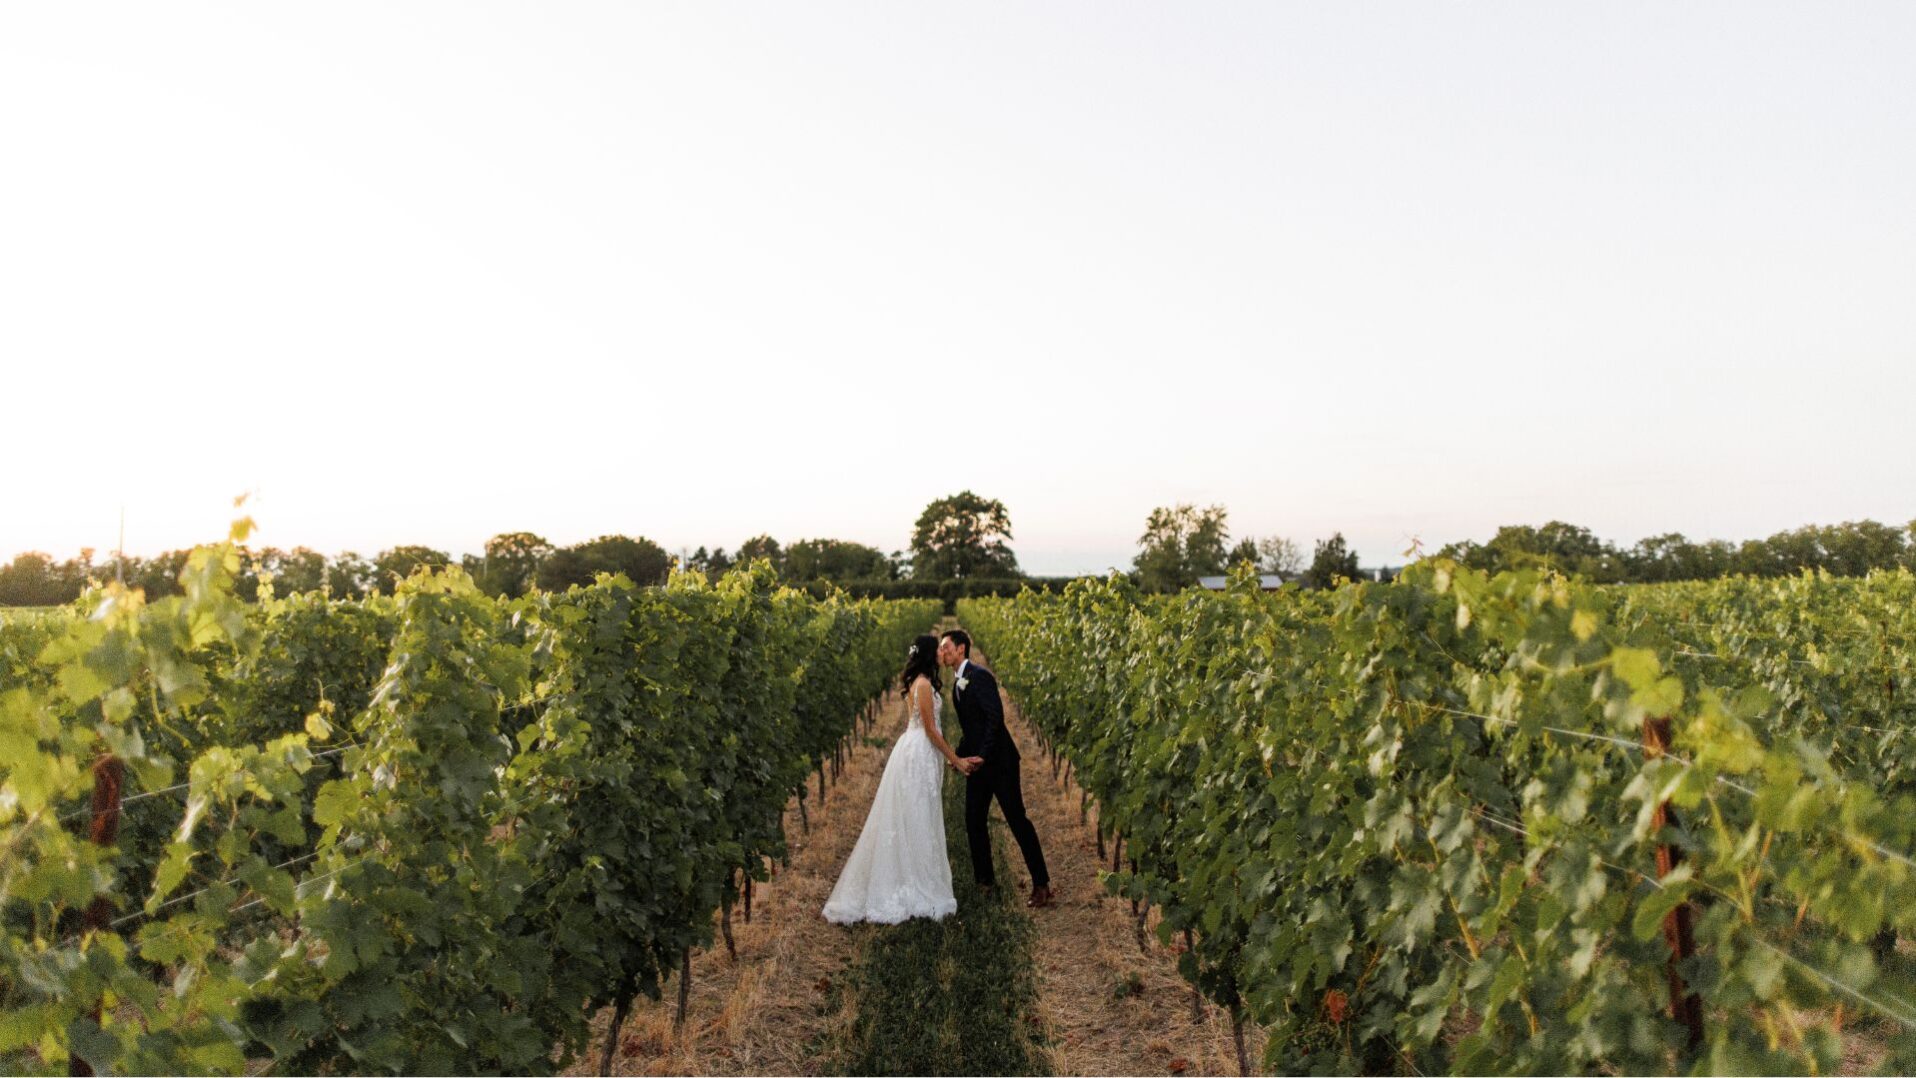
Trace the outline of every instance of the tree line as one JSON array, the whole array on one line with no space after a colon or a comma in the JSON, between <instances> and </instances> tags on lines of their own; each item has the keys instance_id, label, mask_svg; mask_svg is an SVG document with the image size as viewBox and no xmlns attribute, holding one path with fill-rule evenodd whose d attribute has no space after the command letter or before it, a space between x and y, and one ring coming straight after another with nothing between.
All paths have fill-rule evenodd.
<instances>
[{"instance_id":1,"label":"tree line","mask_svg":"<svg viewBox=\"0 0 1916 1078\"><path fill-rule=\"evenodd\" d=\"M1306 564L1299 544L1285 536L1243 537L1232 544L1226 508L1218 504L1201 508L1188 503L1155 509L1148 518L1133 565L1133 578L1144 591L1169 592L1195 586L1202 577L1222 575L1242 565L1306 588L1333 587L1338 581L1365 578L1356 555L1340 532L1315 543L1311 560ZM1389 570L1382 570L1379 579L1389 579Z\"/></svg>"},{"instance_id":2,"label":"tree line","mask_svg":"<svg viewBox=\"0 0 1916 1078\"><path fill-rule=\"evenodd\" d=\"M1676 532L1647 537L1623 548L1597 537L1590 529L1561 521L1501 527L1488 542L1462 541L1445 545L1436 553L1485 572L1544 565L1598 583L1657 583L1745 576L1771 578L1821 570L1840 577L1863 576L1874 570L1916 567L1916 520L1901 528L1867 520L1830 525L1810 525L1739 543L1723 540L1694 541ZM1391 570L1365 575L1341 533L1317 542L1307 564L1298 545L1284 537L1243 538L1232 544L1225 507L1181 505L1153 510L1138 541L1133 577L1144 590L1166 593L1195 585L1200 577L1221 575L1242 564L1308 588L1333 586L1338 580L1390 579Z\"/></svg>"},{"instance_id":3,"label":"tree line","mask_svg":"<svg viewBox=\"0 0 1916 1078\"><path fill-rule=\"evenodd\" d=\"M1675 532L1645 538L1625 549L1598 538L1587 528L1555 520L1538 527L1517 524L1500 528L1489 542L1465 541L1446 545L1438 552L1472 568L1493 571L1544 564L1601 583L1647 583L1710 579L1732 576L1772 577L1791 576L1806 571L1825 571L1835 576L1862 576L1874 570L1916 567L1916 519L1901 528L1865 520L1831 525L1810 525L1739 543L1722 540L1695 541Z\"/></svg>"},{"instance_id":4,"label":"tree line","mask_svg":"<svg viewBox=\"0 0 1916 1078\"><path fill-rule=\"evenodd\" d=\"M398 583L420 569L460 565L486 594L507 598L591 583L601 573L621 574L641 585L663 583L675 567L716 575L763 558L786 580L804 583L860 584L862 592L885 593L884 586L904 582L938 585L956 581L1007 581L1024 579L1010 546L1011 522L1003 502L966 491L930 502L915 523L909 555L843 539L800 539L784 544L766 533L748 539L732 551L704 547L675 556L649 537L613 534L561 547L528 530L502 533L487 540L482 553L458 555L424 545L399 545L368 558L351 550L331 557L306 547L249 549L237 581L237 593L250 599L267 578L277 595L321 591L346 599L392 593ZM54 606L74 601L91 580L120 579L156 598L180 593L179 577L190 551L171 551L150 557L104 557L89 547L64 562L40 552L26 552L0 568L0 606ZM936 587L911 594L939 595Z\"/></svg>"},{"instance_id":5,"label":"tree line","mask_svg":"<svg viewBox=\"0 0 1916 1078\"><path fill-rule=\"evenodd\" d=\"M783 543L766 533L748 539L733 550L703 547L675 556L646 536L608 535L561 547L532 532L504 532L487 540L482 553L459 555L421 545L399 545L370 558L351 551L330 557L305 547L251 550L239 580L239 594L251 597L269 575L277 595L322 590L347 599L388 592L419 568L461 565L486 593L507 598L591 583L600 573L621 573L639 584L662 583L675 567L721 575L736 565L767 559L783 579L806 584L824 582L874 596L919 597L1014 593L1026 576L1011 548L1012 522L1003 502L966 491L930 502L915 522L909 551L890 551L848 540L816 537ZM1735 576L1777 577L1815 569L1846 577L1900 566L1916 568L1916 520L1900 528L1866 520L1832 525L1811 525L1744 542L1689 539L1677 532L1648 537L1625 549L1597 537L1590 529L1560 521L1501 527L1488 542L1464 541L1444 545L1438 553L1485 572L1544 564L1598 583L1653 583ZM1226 507L1180 504L1151 511L1130 574L1144 590L1170 593L1243 565L1310 589L1368 577L1341 532L1314 543L1308 561L1298 543L1282 536L1232 538ZM97 550L83 549L77 557L60 562L41 552L26 552L0 568L0 606L51 606L71 602L92 579L121 578L155 598L175 593L188 551L99 560Z\"/></svg>"}]
</instances>

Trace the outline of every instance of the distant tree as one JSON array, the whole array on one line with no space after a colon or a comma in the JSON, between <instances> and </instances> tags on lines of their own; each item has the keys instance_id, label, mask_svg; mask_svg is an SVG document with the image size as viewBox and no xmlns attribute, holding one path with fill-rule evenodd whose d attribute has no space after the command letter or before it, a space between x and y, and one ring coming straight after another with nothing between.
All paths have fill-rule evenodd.
<instances>
[{"instance_id":1,"label":"distant tree","mask_svg":"<svg viewBox=\"0 0 1916 1078\"><path fill-rule=\"evenodd\" d=\"M479 571L473 575L481 588L491 595L515 598L526 594L535 585L541 564L554 552L554 546L538 534L522 531L495 535L486 541Z\"/></svg>"},{"instance_id":2,"label":"distant tree","mask_svg":"<svg viewBox=\"0 0 1916 1078\"><path fill-rule=\"evenodd\" d=\"M1227 565L1231 568L1247 564L1261 571L1260 558L1257 542L1254 538L1247 536L1233 546L1227 559Z\"/></svg>"},{"instance_id":3,"label":"distant tree","mask_svg":"<svg viewBox=\"0 0 1916 1078\"><path fill-rule=\"evenodd\" d=\"M1716 578L1728 574L1736 560L1737 548L1731 544L1718 540L1695 544L1679 533L1667 533L1644 538L1632 547L1617 554L1624 579L1639 582L1662 582Z\"/></svg>"},{"instance_id":4,"label":"distant tree","mask_svg":"<svg viewBox=\"0 0 1916 1078\"><path fill-rule=\"evenodd\" d=\"M784 575L795 582L822 579L834 581L891 579L891 565L885 555L876 548L850 541L830 539L807 539L793 542L785 551Z\"/></svg>"},{"instance_id":5,"label":"distant tree","mask_svg":"<svg viewBox=\"0 0 1916 1078\"><path fill-rule=\"evenodd\" d=\"M1133 561L1141 587L1151 591L1168 592L1193 586L1201 576L1222 575L1226 568L1228 535L1227 512L1221 504L1199 509L1189 504L1181 504L1175 507L1154 509L1147 520L1146 530L1138 541L1140 551Z\"/></svg>"},{"instance_id":6,"label":"distant tree","mask_svg":"<svg viewBox=\"0 0 1916 1078\"><path fill-rule=\"evenodd\" d=\"M1825 526L1812 525L1734 544L1719 539L1695 544L1676 532L1648 537L1617 555L1626 580L1646 582L1710 579L1736 573L1768 577L1791 575L1808 570L1823 570L1839 576L1861 576L1873 570L1911 564L1912 554L1916 554L1916 529L1901 529L1868 520Z\"/></svg>"},{"instance_id":7,"label":"distant tree","mask_svg":"<svg viewBox=\"0 0 1916 1078\"><path fill-rule=\"evenodd\" d=\"M333 597L348 599L364 598L373 591L376 577L375 566L361 555L351 551L345 551L331 560L327 566L324 587Z\"/></svg>"},{"instance_id":8,"label":"distant tree","mask_svg":"<svg viewBox=\"0 0 1916 1078\"><path fill-rule=\"evenodd\" d=\"M1460 540L1446 544L1435 552L1435 557L1448 559L1471 568L1488 570L1490 555L1484 545L1474 540Z\"/></svg>"},{"instance_id":9,"label":"distant tree","mask_svg":"<svg viewBox=\"0 0 1916 1078\"><path fill-rule=\"evenodd\" d=\"M1491 572L1530 567L1547 567L1602 582L1627 580L1630 570L1625 557L1586 528L1560 521L1551 521L1539 527L1512 525L1502 526L1488 543L1463 542L1450 544L1439 551L1439 555L1451 558L1473 568Z\"/></svg>"},{"instance_id":10,"label":"distant tree","mask_svg":"<svg viewBox=\"0 0 1916 1078\"><path fill-rule=\"evenodd\" d=\"M65 604L78 597L79 589L72 587L68 576L51 556L40 552L26 552L15 557L12 562L0 569L0 605L27 606L44 606Z\"/></svg>"},{"instance_id":11,"label":"distant tree","mask_svg":"<svg viewBox=\"0 0 1916 1078\"><path fill-rule=\"evenodd\" d=\"M1021 576L1016 559L1007 542L1013 537L1007 509L1000 500L986 499L968 490L929 503L916 522L912 540L912 579L938 580Z\"/></svg>"},{"instance_id":12,"label":"distant tree","mask_svg":"<svg viewBox=\"0 0 1916 1078\"><path fill-rule=\"evenodd\" d=\"M895 550L886 557L889 564L888 578L895 581L911 579L912 573L912 560L904 551Z\"/></svg>"},{"instance_id":13,"label":"distant tree","mask_svg":"<svg viewBox=\"0 0 1916 1078\"><path fill-rule=\"evenodd\" d=\"M775 569L783 571L784 553L778 541L768 535L761 534L748 539L740 545L735 556L735 564L743 565L762 558L770 561Z\"/></svg>"},{"instance_id":14,"label":"distant tree","mask_svg":"<svg viewBox=\"0 0 1916 1078\"><path fill-rule=\"evenodd\" d=\"M299 547L288 552L271 548L262 549L256 559L261 568L273 575L273 588L276 595L285 596L320 590L324 584L327 564L324 555L305 547Z\"/></svg>"},{"instance_id":15,"label":"distant tree","mask_svg":"<svg viewBox=\"0 0 1916 1078\"><path fill-rule=\"evenodd\" d=\"M1259 554L1260 567L1263 572L1280 576L1287 580L1294 578L1302 571L1304 564L1302 552L1294 541L1281 536L1271 536L1258 541L1257 546Z\"/></svg>"},{"instance_id":16,"label":"distant tree","mask_svg":"<svg viewBox=\"0 0 1916 1078\"><path fill-rule=\"evenodd\" d=\"M562 591L574 585L591 584L598 573L623 573L636 584L650 586L664 583L669 573L671 558L663 548L646 538L614 535L600 537L577 545L561 548L545 559L538 573L538 585L546 591Z\"/></svg>"},{"instance_id":17,"label":"distant tree","mask_svg":"<svg viewBox=\"0 0 1916 1078\"><path fill-rule=\"evenodd\" d=\"M374 583L380 591L391 594L398 584L422 568L438 569L449 566L451 562L450 554L429 547L414 545L402 545L380 553L374 562Z\"/></svg>"},{"instance_id":18,"label":"distant tree","mask_svg":"<svg viewBox=\"0 0 1916 1078\"><path fill-rule=\"evenodd\" d=\"M1324 588L1335 586L1338 577L1353 581L1360 577L1356 553L1350 550L1341 532L1326 540L1316 542L1312 563L1303 576L1302 581L1307 587Z\"/></svg>"},{"instance_id":19,"label":"distant tree","mask_svg":"<svg viewBox=\"0 0 1916 1078\"><path fill-rule=\"evenodd\" d=\"M1814 528L1821 555L1820 566L1833 574L1848 576L1862 576L1873 570L1892 568L1903 563L1906 555L1906 541L1904 531L1868 520Z\"/></svg>"},{"instance_id":20,"label":"distant tree","mask_svg":"<svg viewBox=\"0 0 1916 1078\"><path fill-rule=\"evenodd\" d=\"M1868 520L1825 526L1812 525L1744 542L1738 547L1732 560L1734 571L1760 576L1781 576L1819 569L1838 575L1861 576L1875 569L1891 568L1909 563L1911 547L1909 532Z\"/></svg>"},{"instance_id":21,"label":"distant tree","mask_svg":"<svg viewBox=\"0 0 1916 1078\"><path fill-rule=\"evenodd\" d=\"M163 552L151 558L128 557L122 570L127 586L142 590L149 600L180 594L182 590L179 580L190 552L185 550Z\"/></svg>"},{"instance_id":22,"label":"distant tree","mask_svg":"<svg viewBox=\"0 0 1916 1078\"><path fill-rule=\"evenodd\" d=\"M705 570L710 576L715 577L721 576L732 568L736 562L722 547L714 550L706 561Z\"/></svg>"}]
</instances>

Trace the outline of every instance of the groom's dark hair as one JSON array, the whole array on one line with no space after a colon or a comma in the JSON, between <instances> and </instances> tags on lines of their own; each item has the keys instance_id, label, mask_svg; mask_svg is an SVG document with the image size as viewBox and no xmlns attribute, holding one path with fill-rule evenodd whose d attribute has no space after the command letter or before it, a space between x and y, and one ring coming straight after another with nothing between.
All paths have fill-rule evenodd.
<instances>
[{"instance_id":1,"label":"groom's dark hair","mask_svg":"<svg viewBox=\"0 0 1916 1078\"><path fill-rule=\"evenodd\" d=\"M965 655L969 658L971 647L971 637L963 630L950 630L943 634L943 639L948 639L964 649Z\"/></svg>"}]
</instances>

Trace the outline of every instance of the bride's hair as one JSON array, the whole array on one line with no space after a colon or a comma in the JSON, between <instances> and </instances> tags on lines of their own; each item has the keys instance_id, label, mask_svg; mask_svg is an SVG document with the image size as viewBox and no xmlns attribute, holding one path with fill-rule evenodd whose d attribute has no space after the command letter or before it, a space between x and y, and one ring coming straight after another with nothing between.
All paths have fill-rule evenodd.
<instances>
[{"instance_id":1,"label":"bride's hair","mask_svg":"<svg viewBox=\"0 0 1916 1078\"><path fill-rule=\"evenodd\" d=\"M915 677L922 676L928 678L935 692L941 688L936 658L937 638L927 633L917 637L909 648L900 679L900 686L908 689Z\"/></svg>"}]
</instances>

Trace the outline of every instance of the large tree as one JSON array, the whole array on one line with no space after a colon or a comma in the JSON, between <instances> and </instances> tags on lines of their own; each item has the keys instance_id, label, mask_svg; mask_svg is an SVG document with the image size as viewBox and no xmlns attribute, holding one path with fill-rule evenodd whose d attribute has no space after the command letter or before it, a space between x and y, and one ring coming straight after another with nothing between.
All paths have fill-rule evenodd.
<instances>
[{"instance_id":1,"label":"large tree","mask_svg":"<svg viewBox=\"0 0 1916 1078\"><path fill-rule=\"evenodd\" d=\"M1225 507L1216 505L1201 509L1189 504L1181 504L1174 507L1154 509L1147 520L1146 530L1138 540L1140 551L1133 561L1140 585L1147 590L1162 592L1175 591L1194 585L1201 576L1223 575L1227 566L1228 522Z\"/></svg>"},{"instance_id":2,"label":"large tree","mask_svg":"<svg viewBox=\"0 0 1916 1078\"><path fill-rule=\"evenodd\" d=\"M1541 526L1509 525L1501 527L1488 543L1463 542L1450 544L1438 553L1473 567L1491 572L1528 567L1545 566L1602 582L1623 580L1626 573L1625 562L1612 546L1596 537L1588 528L1559 521L1551 521Z\"/></svg>"},{"instance_id":3,"label":"large tree","mask_svg":"<svg viewBox=\"0 0 1916 1078\"><path fill-rule=\"evenodd\" d=\"M784 553L779 542L769 535L761 534L742 542L734 556L736 564L745 565L755 560L762 559L769 560L775 569L783 569Z\"/></svg>"},{"instance_id":4,"label":"large tree","mask_svg":"<svg viewBox=\"0 0 1916 1078\"><path fill-rule=\"evenodd\" d=\"M1296 542L1281 536L1272 536L1260 539L1247 536L1233 546L1227 561L1232 568L1245 563L1253 564L1260 573L1276 575L1286 580L1296 579L1304 565L1302 554Z\"/></svg>"},{"instance_id":5,"label":"large tree","mask_svg":"<svg viewBox=\"0 0 1916 1078\"><path fill-rule=\"evenodd\" d=\"M299 547L289 551L282 551L275 548L264 548L255 558L261 570L273 573L273 588L276 595L284 596L320 590L326 579L327 559L318 552L306 547Z\"/></svg>"},{"instance_id":6,"label":"large tree","mask_svg":"<svg viewBox=\"0 0 1916 1078\"><path fill-rule=\"evenodd\" d=\"M376 573L374 565L363 556L353 551L345 551L335 557L327 566L324 585L332 597L339 598L356 599L363 598L374 589Z\"/></svg>"},{"instance_id":7,"label":"large tree","mask_svg":"<svg viewBox=\"0 0 1916 1078\"><path fill-rule=\"evenodd\" d=\"M45 606L65 604L78 596L80 588L72 584L69 573L49 555L38 552L28 552L17 555L10 564L0 567L0 605Z\"/></svg>"},{"instance_id":8,"label":"large tree","mask_svg":"<svg viewBox=\"0 0 1916 1078\"><path fill-rule=\"evenodd\" d=\"M561 591L571 586L591 584L598 573L622 573L638 585L664 584L670 570L671 558L663 548L646 538L610 535L556 550L543 563L538 573L539 587L549 591Z\"/></svg>"},{"instance_id":9,"label":"large tree","mask_svg":"<svg viewBox=\"0 0 1916 1078\"><path fill-rule=\"evenodd\" d=\"M1020 571L1008 541L1013 537L1007 509L1000 500L986 499L967 490L929 503L916 522L912 540L912 575L914 579L937 580L1020 576Z\"/></svg>"},{"instance_id":10,"label":"large tree","mask_svg":"<svg viewBox=\"0 0 1916 1078\"><path fill-rule=\"evenodd\" d=\"M124 568L125 580L130 587L140 588L149 600L180 594L182 590L179 580L190 554L188 550L176 550L162 553L151 558L128 557Z\"/></svg>"},{"instance_id":11,"label":"large tree","mask_svg":"<svg viewBox=\"0 0 1916 1078\"><path fill-rule=\"evenodd\" d=\"M1299 575L1304 567L1303 555L1297 543L1283 536L1270 536L1258 541L1257 546L1260 557L1260 567L1263 572L1277 575L1287 580L1292 579Z\"/></svg>"},{"instance_id":12,"label":"large tree","mask_svg":"<svg viewBox=\"0 0 1916 1078\"><path fill-rule=\"evenodd\" d=\"M1248 565L1261 571L1261 559L1256 540L1248 536L1238 541L1232 548L1227 559L1229 567L1234 570L1241 565Z\"/></svg>"},{"instance_id":13,"label":"large tree","mask_svg":"<svg viewBox=\"0 0 1916 1078\"><path fill-rule=\"evenodd\" d=\"M516 597L526 594L535 584L540 566L555 552L552 544L537 534L522 531L495 535L486 542L477 578L482 589L495 596Z\"/></svg>"},{"instance_id":14,"label":"large tree","mask_svg":"<svg viewBox=\"0 0 1916 1078\"><path fill-rule=\"evenodd\" d=\"M1303 575L1303 582L1307 587L1322 588L1335 586L1339 578L1347 580L1358 580L1359 569L1357 556L1349 547L1340 532L1325 540L1316 543L1312 563Z\"/></svg>"},{"instance_id":15,"label":"large tree","mask_svg":"<svg viewBox=\"0 0 1916 1078\"><path fill-rule=\"evenodd\" d=\"M793 542L785 551L784 576L795 581L808 581L818 579L836 581L893 579L892 565L883 552L870 546L849 541L832 539L807 539Z\"/></svg>"},{"instance_id":16,"label":"large tree","mask_svg":"<svg viewBox=\"0 0 1916 1078\"><path fill-rule=\"evenodd\" d=\"M381 552L374 562L374 586L385 593L393 593L398 583L422 568L444 568L451 564L450 554L429 547L414 545L402 545Z\"/></svg>"}]
</instances>

